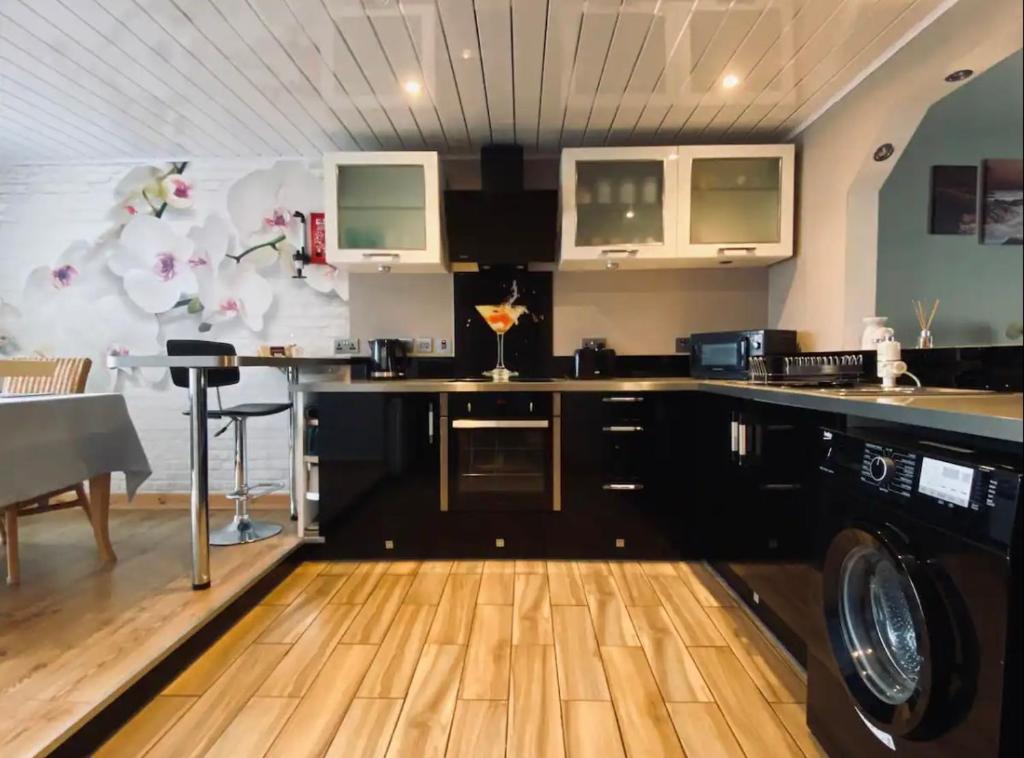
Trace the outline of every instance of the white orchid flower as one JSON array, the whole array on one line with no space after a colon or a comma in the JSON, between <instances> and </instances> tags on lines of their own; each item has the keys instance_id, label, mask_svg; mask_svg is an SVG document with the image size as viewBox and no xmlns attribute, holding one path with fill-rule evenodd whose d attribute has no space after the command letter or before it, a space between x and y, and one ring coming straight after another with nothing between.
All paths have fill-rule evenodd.
<instances>
[{"instance_id":1,"label":"white orchid flower","mask_svg":"<svg viewBox=\"0 0 1024 758\"><path fill-rule=\"evenodd\" d=\"M193 206L194 185L179 174L171 174L163 179L161 187L161 194L164 202L173 209L187 209Z\"/></svg>"},{"instance_id":2,"label":"white orchid flower","mask_svg":"<svg viewBox=\"0 0 1024 758\"><path fill-rule=\"evenodd\" d=\"M167 222L150 216L135 216L125 227L121 234L120 243L109 259L109 265L112 271L122 277L125 290L133 302L148 313L162 313L172 309L182 296L192 296L197 293L198 283L193 268L198 262L193 261L194 241L177 234Z\"/></svg>"},{"instance_id":3,"label":"white orchid flower","mask_svg":"<svg viewBox=\"0 0 1024 758\"><path fill-rule=\"evenodd\" d=\"M234 239L228 222L220 215L210 214L202 226L193 226L187 235L193 241L194 249L189 262L197 281L197 293L201 303L214 296L215 282L219 265L232 250L234 245Z\"/></svg>"},{"instance_id":4,"label":"white orchid flower","mask_svg":"<svg viewBox=\"0 0 1024 758\"><path fill-rule=\"evenodd\" d=\"M231 260L224 260L219 267L212 291L202 297L204 307L203 320L212 326L238 317L251 331L258 332L263 329L263 318L273 301L273 291L270 284L250 266L238 264Z\"/></svg>"},{"instance_id":5,"label":"white orchid flower","mask_svg":"<svg viewBox=\"0 0 1024 758\"><path fill-rule=\"evenodd\" d=\"M227 205L232 222L239 233L240 258L253 266L262 267L272 265L283 257L287 260L304 244L301 223L294 216L295 210L307 214L320 208L323 202L322 182L310 172L305 163L296 161L280 161L270 168L251 172L234 183L228 192Z\"/></svg>"},{"instance_id":6,"label":"white orchid flower","mask_svg":"<svg viewBox=\"0 0 1024 758\"><path fill-rule=\"evenodd\" d=\"M56 298L76 298L84 303L117 291L116 280L107 268L105 254L101 249L79 239L60 253L52 264L33 268L26 279L24 291L24 303L45 304Z\"/></svg>"},{"instance_id":7,"label":"white orchid flower","mask_svg":"<svg viewBox=\"0 0 1024 758\"><path fill-rule=\"evenodd\" d=\"M348 301L349 295L349 282L348 273L331 264L307 265L303 271L307 284L315 290L325 294L334 291L343 301Z\"/></svg>"}]
</instances>

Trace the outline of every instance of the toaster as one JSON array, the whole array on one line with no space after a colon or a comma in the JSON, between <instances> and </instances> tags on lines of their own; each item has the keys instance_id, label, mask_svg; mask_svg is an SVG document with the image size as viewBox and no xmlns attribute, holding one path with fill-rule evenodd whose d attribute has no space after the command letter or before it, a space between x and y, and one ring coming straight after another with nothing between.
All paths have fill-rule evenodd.
<instances>
[{"instance_id":1,"label":"toaster","mask_svg":"<svg viewBox=\"0 0 1024 758\"><path fill-rule=\"evenodd\" d=\"M574 379L594 379L615 376L615 351L609 348L584 347L576 350L574 354L573 375Z\"/></svg>"}]
</instances>

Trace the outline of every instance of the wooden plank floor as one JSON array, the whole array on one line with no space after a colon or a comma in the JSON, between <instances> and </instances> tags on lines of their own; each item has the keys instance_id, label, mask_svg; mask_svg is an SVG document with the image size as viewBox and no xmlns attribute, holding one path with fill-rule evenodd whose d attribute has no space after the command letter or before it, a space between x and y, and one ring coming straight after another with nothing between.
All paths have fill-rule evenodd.
<instances>
[{"instance_id":1,"label":"wooden plank floor","mask_svg":"<svg viewBox=\"0 0 1024 758\"><path fill-rule=\"evenodd\" d=\"M105 567L97 556L91 528L82 513L72 510L34 516L20 521L22 585L9 587L0 579L0 756L21 756L45 753L133 683L298 546L294 531L248 546L211 550L212 589L201 592L191 591L188 511L168 509L112 509L110 531L119 562ZM186 711L193 699L177 697L161 700L148 714L157 724ZM286 510L260 511L259 516L290 526ZM199 670L195 681L212 684L221 671ZM261 609L257 617L266 621L284 611L283 605ZM231 517L228 512L216 512L210 519L216 526ZM250 640L246 626L232 633L233 640Z\"/></svg>"},{"instance_id":2,"label":"wooden plank floor","mask_svg":"<svg viewBox=\"0 0 1024 758\"><path fill-rule=\"evenodd\" d=\"M105 745L99 756L183 756L222 755L354 758L471 757L547 758L684 756L750 758L823 755L805 726L805 684L800 675L704 565L679 563L496 561L436 561L428 562L304 563Z\"/></svg>"}]
</instances>

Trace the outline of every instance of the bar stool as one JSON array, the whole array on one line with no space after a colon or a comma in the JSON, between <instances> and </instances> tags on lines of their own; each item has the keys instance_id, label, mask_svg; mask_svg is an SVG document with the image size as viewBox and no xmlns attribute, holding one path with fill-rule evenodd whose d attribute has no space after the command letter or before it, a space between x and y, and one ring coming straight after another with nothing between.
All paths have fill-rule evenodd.
<instances>
[{"instance_id":1,"label":"bar stool","mask_svg":"<svg viewBox=\"0 0 1024 758\"><path fill-rule=\"evenodd\" d=\"M270 416L290 410L291 403L245 403L225 408L221 404L219 387L237 384L241 380L238 368L208 370L208 386L217 389L217 408L207 412L210 419L228 419L228 423L213 435L218 437L234 425L234 490L226 495L235 502L235 514L230 524L210 532L210 545L223 546L253 542L271 537L282 531L281 524L251 519L249 511L249 503L259 497L285 487L282 482L268 482L249 485L246 473L246 421L251 418ZM166 347L169 356L193 356L197 355L232 356L237 352L232 344L205 340L175 340L167 340ZM188 370L184 368L170 368L172 383L178 387L188 388Z\"/></svg>"}]
</instances>

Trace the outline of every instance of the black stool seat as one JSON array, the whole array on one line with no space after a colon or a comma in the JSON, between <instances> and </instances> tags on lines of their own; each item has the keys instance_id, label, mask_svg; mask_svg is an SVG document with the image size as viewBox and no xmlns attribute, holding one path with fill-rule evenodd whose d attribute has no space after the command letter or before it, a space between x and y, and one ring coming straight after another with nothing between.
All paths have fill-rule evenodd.
<instances>
[{"instance_id":1,"label":"black stool seat","mask_svg":"<svg viewBox=\"0 0 1024 758\"><path fill-rule=\"evenodd\" d=\"M292 407L290 403L244 403L239 405L218 409L208 409L208 417L212 419L233 418L244 418L268 416L287 411ZM184 415L189 415L190 411L186 410Z\"/></svg>"}]
</instances>

